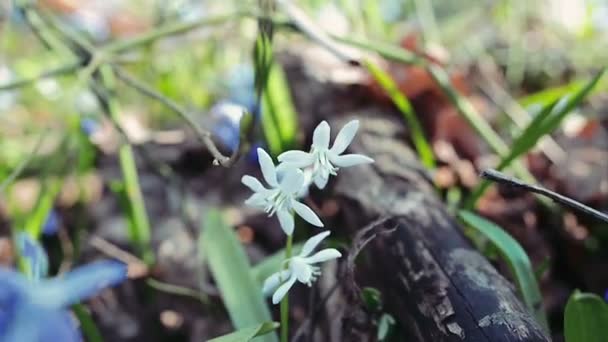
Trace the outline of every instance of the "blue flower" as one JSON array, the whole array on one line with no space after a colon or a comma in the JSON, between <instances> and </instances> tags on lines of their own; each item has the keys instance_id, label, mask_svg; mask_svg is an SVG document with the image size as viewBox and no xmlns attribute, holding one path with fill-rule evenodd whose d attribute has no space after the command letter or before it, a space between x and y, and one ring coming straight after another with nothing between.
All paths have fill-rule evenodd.
<instances>
[{"instance_id":1,"label":"blue flower","mask_svg":"<svg viewBox=\"0 0 608 342\"><path fill-rule=\"evenodd\" d=\"M31 279L37 281L47 276L48 270L48 257L45 250L39 242L31 238L30 235L24 232L19 232L16 237L16 244L23 263L22 267L24 267L23 272Z\"/></svg>"},{"instance_id":2,"label":"blue flower","mask_svg":"<svg viewBox=\"0 0 608 342\"><path fill-rule=\"evenodd\" d=\"M46 218L45 222L43 226L42 234L46 236L51 236L56 234L59 228L60 224L60 218L55 209L51 209L48 214Z\"/></svg>"},{"instance_id":3,"label":"blue flower","mask_svg":"<svg viewBox=\"0 0 608 342\"><path fill-rule=\"evenodd\" d=\"M93 134L100 128L100 124L96 121L94 119L88 118L83 118L80 122L80 126L81 130L85 135L90 137Z\"/></svg>"},{"instance_id":4,"label":"blue flower","mask_svg":"<svg viewBox=\"0 0 608 342\"><path fill-rule=\"evenodd\" d=\"M69 312L69 306L91 297L104 288L116 285L124 281L127 275L126 265L113 261L106 260L96 262L77 268L61 277L45 279L35 282L28 281L24 276L10 269L0 267L0 341L14 342L29 341L64 341L69 342L82 340L80 333Z\"/></svg>"}]
</instances>

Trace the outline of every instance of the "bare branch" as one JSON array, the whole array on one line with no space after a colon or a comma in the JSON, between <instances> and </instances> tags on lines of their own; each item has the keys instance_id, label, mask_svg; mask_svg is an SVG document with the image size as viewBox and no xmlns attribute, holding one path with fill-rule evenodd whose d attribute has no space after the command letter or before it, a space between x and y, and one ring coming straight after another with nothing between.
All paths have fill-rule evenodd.
<instances>
[{"instance_id":1,"label":"bare branch","mask_svg":"<svg viewBox=\"0 0 608 342\"><path fill-rule=\"evenodd\" d=\"M191 128L195 133L198 139L204 144L215 159L216 163L225 167L230 167L237 161L240 156L249 147L248 137L254 125L250 124L245 129L241 129L239 146L234 151L231 156L226 156L221 153L212 138L212 133L200 127L194 120L186 110L181 107L174 101L168 98L139 80L128 74L124 69L115 66L114 70L118 78L144 95L157 100L180 116Z\"/></svg>"}]
</instances>

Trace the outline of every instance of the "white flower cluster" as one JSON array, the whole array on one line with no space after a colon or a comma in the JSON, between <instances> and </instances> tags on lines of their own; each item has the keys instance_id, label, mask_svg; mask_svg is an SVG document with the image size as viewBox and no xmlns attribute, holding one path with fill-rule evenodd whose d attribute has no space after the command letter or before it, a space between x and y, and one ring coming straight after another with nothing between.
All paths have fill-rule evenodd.
<instances>
[{"instance_id":1,"label":"white flower cluster","mask_svg":"<svg viewBox=\"0 0 608 342\"><path fill-rule=\"evenodd\" d=\"M276 166L270 156L261 147L257 150L259 162L264 180L269 188L265 187L257 178L247 175L243 176L242 182L254 192L245 202L247 205L262 209L270 216L276 215L283 231L289 236L293 235L295 213L311 224L323 228L323 223L311 208L298 201L298 198L307 193L309 186L313 183L320 189L324 189L331 175L336 176L339 168L374 162L371 158L358 154L343 154L353 139L359 127L358 119L346 124L339 133L330 149L330 127L326 121L322 121L314 130L312 147L309 152L294 150L285 152L278 156L280 164ZM340 252L332 248L322 250L310 256L314 250L331 232L325 231L310 238L304 245L300 254L285 260L284 269L270 276L264 283L263 290L266 296L273 292L272 303L278 304L297 280L309 286L320 274L320 268L314 264L340 257Z\"/></svg>"}]
</instances>

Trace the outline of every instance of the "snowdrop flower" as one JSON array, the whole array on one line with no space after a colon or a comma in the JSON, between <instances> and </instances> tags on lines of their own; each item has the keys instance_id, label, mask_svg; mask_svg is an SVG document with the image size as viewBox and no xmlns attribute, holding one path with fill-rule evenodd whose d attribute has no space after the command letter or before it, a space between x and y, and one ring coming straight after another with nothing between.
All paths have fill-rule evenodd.
<instances>
[{"instance_id":1,"label":"snowdrop flower","mask_svg":"<svg viewBox=\"0 0 608 342\"><path fill-rule=\"evenodd\" d=\"M61 278L43 279L36 282L29 281L22 275L12 270L0 267L0 341L14 342L29 341L57 341L76 342L83 341L80 333L69 312L69 306L82 300L94 296L97 292L106 287L117 285L126 279L127 273L126 265L112 261L98 261L75 269Z\"/></svg>"},{"instance_id":2,"label":"snowdrop flower","mask_svg":"<svg viewBox=\"0 0 608 342\"><path fill-rule=\"evenodd\" d=\"M294 219L292 215L294 211L306 221L318 227L323 227L323 223L309 207L297 201L296 197L301 190L304 184L304 175L302 171L296 168L286 168L281 172L282 176L279 183L277 175L277 170L270 156L263 149L257 148L258 158L263 176L270 189L266 188L260 181L253 177L248 175L243 176L242 183L249 187L255 193L244 202L248 205L263 209L271 216L276 214L282 228L287 235L292 235L294 228Z\"/></svg>"},{"instance_id":3,"label":"snowdrop flower","mask_svg":"<svg viewBox=\"0 0 608 342\"><path fill-rule=\"evenodd\" d=\"M263 293L267 296L273 293L272 298L273 305L279 303L293 285L298 281L309 286L321 275L320 267L314 265L314 264L341 257L341 253L337 250L332 248L324 249L311 256L309 256L313 251L326 237L330 235L330 231L325 231L310 238L304 245L300 254L286 260L288 264L288 268L275 273L266 279L263 285Z\"/></svg>"},{"instance_id":4,"label":"snowdrop flower","mask_svg":"<svg viewBox=\"0 0 608 342\"><path fill-rule=\"evenodd\" d=\"M313 171L313 181L318 188L323 189L326 185L330 175L336 175L339 167L347 167L362 164L372 163L373 159L363 155L357 154L350 154L342 155L354 137L359 127L359 120L353 120L348 123L341 129L336 138L332 147L329 149L330 135L330 127L326 121L322 121L315 129L313 135L313 142L310 152L298 151L299 150L287 151L278 156L278 161L297 168L303 168L312 167Z\"/></svg>"}]
</instances>

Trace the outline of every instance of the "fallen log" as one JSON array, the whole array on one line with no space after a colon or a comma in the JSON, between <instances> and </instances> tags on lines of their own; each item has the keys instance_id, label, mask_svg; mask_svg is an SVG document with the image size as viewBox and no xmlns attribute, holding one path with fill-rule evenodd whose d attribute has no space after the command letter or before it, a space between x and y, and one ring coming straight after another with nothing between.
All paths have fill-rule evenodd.
<instances>
[{"instance_id":1,"label":"fallen log","mask_svg":"<svg viewBox=\"0 0 608 342\"><path fill-rule=\"evenodd\" d=\"M514 287L477 251L465 237L460 226L448 212L436 194L430 178L406 143L403 124L393 116L363 111L354 116L361 121L361 128L350 149L350 153L362 153L375 159L375 164L342 169L332 189L340 204L346 225L357 230L380 218L386 219L368 228L379 233L362 252L371 267L363 267L356 272L372 272L382 293L386 308L398 321L409 341L549 341L550 339L516 295ZM345 340L355 339L352 324L346 324L343 332ZM352 117L335 120L330 126L339 127Z\"/></svg>"}]
</instances>

